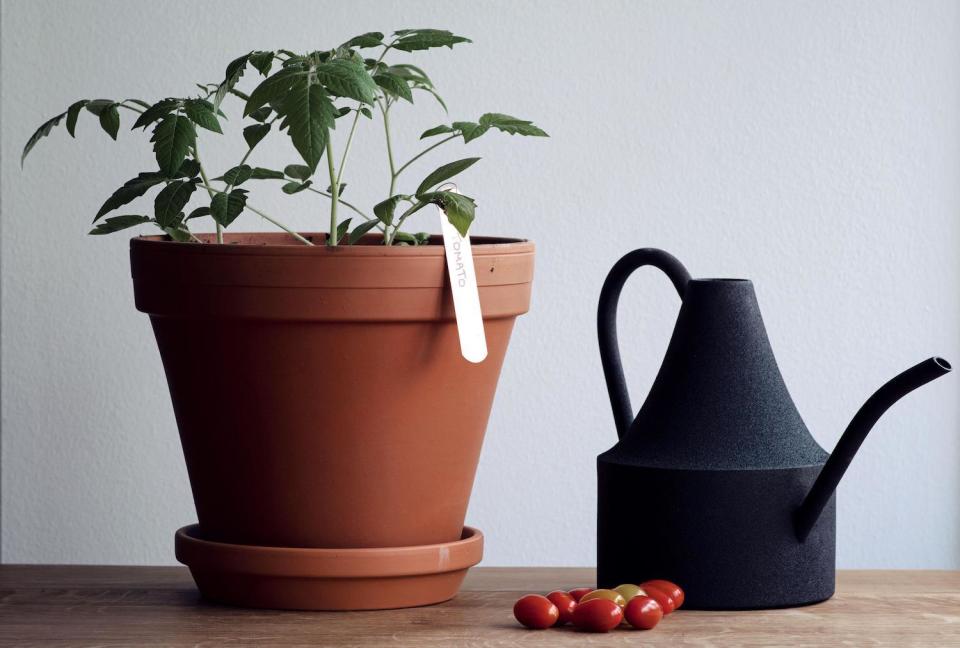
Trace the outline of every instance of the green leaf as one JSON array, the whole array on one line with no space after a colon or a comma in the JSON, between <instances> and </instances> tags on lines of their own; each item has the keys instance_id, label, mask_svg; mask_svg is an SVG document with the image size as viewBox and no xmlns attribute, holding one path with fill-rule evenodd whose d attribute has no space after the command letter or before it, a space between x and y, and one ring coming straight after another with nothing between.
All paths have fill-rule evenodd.
<instances>
[{"instance_id":1,"label":"green leaf","mask_svg":"<svg viewBox=\"0 0 960 648\"><path fill-rule=\"evenodd\" d=\"M483 135L489 128L490 126L478 124L471 122L455 122L451 125L457 130L460 131L465 143L467 143Z\"/></svg>"},{"instance_id":2,"label":"green leaf","mask_svg":"<svg viewBox=\"0 0 960 648\"><path fill-rule=\"evenodd\" d=\"M199 163L192 159L185 159L175 175L175 177L192 178L196 177L199 173L200 169Z\"/></svg>"},{"instance_id":3,"label":"green leaf","mask_svg":"<svg viewBox=\"0 0 960 648\"><path fill-rule=\"evenodd\" d=\"M432 87L432 82L425 72L420 68L414 65L408 64L396 64L388 67L386 71L407 81L425 86Z\"/></svg>"},{"instance_id":4,"label":"green leaf","mask_svg":"<svg viewBox=\"0 0 960 648\"><path fill-rule=\"evenodd\" d=\"M398 76L387 73L378 73L373 78L374 82L388 93L393 96L404 99L413 104L413 99L412 92L407 82Z\"/></svg>"},{"instance_id":5,"label":"green leaf","mask_svg":"<svg viewBox=\"0 0 960 648\"><path fill-rule=\"evenodd\" d=\"M455 132L455 129L450 126L444 125L439 125L423 132L420 137L421 140L430 137L442 134Z\"/></svg>"},{"instance_id":6,"label":"green leaf","mask_svg":"<svg viewBox=\"0 0 960 648\"><path fill-rule=\"evenodd\" d=\"M211 208L208 206L202 206L193 210L184 220L189 220L202 217L207 216L211 214Z\"/></svg>"},{"instance_id":7,"label":"green leaf","mask_svg":"<svg viewBox=\"0 0 960 648\"><path fill-rule=\"evenodd\" d=\"M264 76L268 76L274 59L274 51L257 51L249 56L249 62Z\"/></svg>"},{"instance_id":8,"label":"green leaf","mask_svg":"<svg viewBox=\"0 0 960 648\"><path fill-rule=\"evenodd\" d=\"M138 176L128 181L108 198L97 213L93 222L99 220L103 215L124 205L145 194L147 190L165 180L165 176L157 172L141 172Z\"/></svg>"},{"instance_id":9,"label":"green leaf","mask_svg":"<svg viewBox=\"0 0 960 648\"><path fill-rule=\"evenodd\" d=\"M21 167L25 158L39 140L48 135L59 123L68 112L64 112L44 122L33 134L26 143L21 156Z\"/></svg>"},{"instance_id":10,"label":"green leaf","mask_svg":"<svg viewBox=\"0 0 960 648\"><path fill-rule=\"evenodd\" d=\"M349 230L349 226L353 218L349 218L339 223L337 227L336 240L338 244L339 244Z\"/></svg>"},{"instance_id":11,"label":"green leaf","mask_svg":"<svg viewBox=\"0 0 960 648\"><path fill-rule=\"evenodd\" d=\"M196 187L193 182L181 180L169 183L156 197L154 203L155 219L160 227L168 227L175 224L182 210L188 202Z\"/></svg>"},{"instance_id":12,"label":"green leaf","mask_svg":"<svg viewBox=\"0 0 960 648\"><path fill-rule=\"evenodd\" d=\"M369 119L372 119L373 117L372 111L367 107L363 106L359 109L361 113L362 114Z\"/></svg>"},{"instance_id":13,"label":"green leaf","mask_svg":"<svg viewBox=\"0 0 960 648\"><path fill-rule=\"evenodd\" d=\"M243 116L248 116L254 111L262 107L266 104L284 98L296 78L306 78L306 72L295 68L284 68L260 83L251 93L244 108Z\"/></svg>"},{"instance_id":14,"label":"green leaf","mask_svg":"<svg viewBox=\"0 0 960 648\"><path fill-rule=\"evenodd\" d=\"M247 144L250 149L254 148L270 131L270 124L257 124L248 126L243 129L243 136Z\"/></svg>"},{"instance_id":15,"label":"green leaf","mask_svg":"<svg viewBox=\"0 0 960 648\"><path fill-rule=\"evenodd\" d=\"M253 179L282 179L285 177L283 172L275 170L259 167L253 167L250 178Z\"/></svg>"},{"instance_id":16,"label":"green leaf","mask_svg":"<svg viewBox=\"0 0 960 648\"><path fill-rule=\"evenodd\" d=\"M421 183L415 192L418 197L442 182L457 175L477 162L481 158L466 158L443 165L428 175Z\"/></svg>"},{"instance_id":17,"label":"green leaf","mask_svg":"<svg viewBox=\"0 0 960 648\"><path fill-rule=\"evenodd\" d=\"M236 166L224 173L223 180L229 185L234 186L238 186L252 177L252 168L245 164L244 165Z\"/></svg>"},{"instance_id":18,"label":"green leaf","mask_svg":"<svg viewBox=\"0 0 960 648\"><path fill-rule=\"evenodd\" d=\"M377 204L373 209L374 213L381 222L388 226L392 225L395 210L398 203L404 197L401 195L395 195Z\"/></svg>"},{"instance_id":19,"label":"green leaf","mask_svg":"<svg viewBox=\"0 0 960 648\"><path fill-rule=\"evenodd\" d=\"M413 235L416 240L418 245L424 245L429 243L430 238L430 234L426 232L419 232Z\"/></svg>"},{"instance_id":20,"label":"green leaf","mask_svg":"<svg viewBox=\"0 0 960 648\"><path fill-rule=\"evenodd\" d=\"M124 101L134 103L146 109L151 107L151 104L143 100L134 98L131 98Z\"/></svg>"},{"instance_id":21,"label":"green leaf","mask_svg":"<svg viewBox=\"0 0 960 648\"><path fill-rule=\"evenodd\" d=\"M289 194L295 194L300 192L308 188L312 183L312 181L308 180L302 183L294 182L288 182L282 186L282 192Z\"/></svg>"},{"instance_id":22,"label":"green leaf","mask_svg":"<svg viewBox=\"0 0 960 648\"><path fill-rule=\"evenodd\" d=\"M184 102L184 110L188 118L197 125L211 131L222 134L222 130L211 105L204 100L192 99Z\"/></svg>"},{"instance_id":23,"label":"green leaf","mask_svg":"<svg viewBox=\"0 0 960 648\"><path fill-rule=\"evenodd\" d=\"M211 202L211 214L215 221L224 227L229 226L243 210L246 204L247 192L242 189L235 189L227 193L219 193L214 196Z\"/></svg>"},{"instance_id":24,"label":"green leaf","mask_svg":"<svg viewBox=\"0 0 960 648\"><path fill-rule=\"evenodd\" d=\"M367 48L380 46L384 44L383 42L384 34L377 32L370 32L354 37L349 40L340 47L345 48L349 48L353 47L360 48Z\"/></svg>"},{"instance_id":25,"label":"green leaf","mask_svg":"<svg viewBox=\"0 0 960 648\"><path fill-rule=\"evenodd\" d=\"M155 128L151 140L154 144L154 150L160 170L170 177L179 169L187 154L189 149L196 141L196 131L194 125L187 117L174 112L166 115L162 118Z\"/></svg>"},{"instance_id":26,"label":"green leaf","mask_svg":"<svg viewBox=\"0 0 960 648\"><path fill-rule=\"evenodd\" d=\"M392 237L393 242L402 245L411 245L415 246L418 245L418 241L416 237L408 233L400 231L396 231Z\"/></svg>"},{"instance_id":27,"label":"green leaf","mask_svg":"<svg viewBox=\"0 0 960 648\"><path fill-rule=\"evenodd\" d=\"M269 118L273 111L270 106L265 106L250 113L249 117L259 122L265 122Z\"/></svg>"},{"instance_id":28,"label":"green leaf","mask_svg":"<svg viewBox=\"0 0 960 648\"><path fill-rule=\"evenodd\" d=\"M313 173L311 169L304 165L291 164L286 166L284 170L285 175L300 180L307 180Z\"/></svg>"},{"instance_id":29,"label":"green leaf","mask_svg":"<svg viewBox=\"0 0 960 648\"><path fill-rule=\"evenodd\" d=\"M329 129L334 127L336 109L322 86L317 84L310 84L306 75L294 79L292 86L283 101L283 111L284 117L280 128L289 128L289 134L294 146L313 172L323 154L329 135Z\"/></svg>"},{"instance_id":30,"label":"green leaf","mask_svg":"<svg viewBox=\"0 0 960 648\"><path fill-rule=\"evenodd\" d=\"M154 122L157 121L180 106L181 101L173 98L167 98L159 101L139 115L132 128L133 129L140 127L144 128Z\"/></svg>"},{"instance_id":31,"label":"green leaf","mask_svg":"<svg viewBox=\"0 0 960 648\"><path fill-rule=\"evenodd\" d=\"M377 87L375 82L367 72L362 63L347 59L335 59L318 65L315 70L317 79L325 86L330 93L336 96L351 98L372 105L376 97Z\"/></svg>"},{"instance_id":32,"label":"green leaf","mask_svg":"<svg viewBox=\"0 0 960 648\"><path fill-rule=\"evenodd\" d=\"M338 189L338 196L341 197L344 195L345 190L347 186L347 183L340 183ZM333 185L327 185L326 192L332 194L332 189Z\"/></svg>"},{"instance_id":33,"label":"green leaf","mask_svg":"<svg viewBox=\"0 0 960 648\"><path fill-rule=\"evenodd\" d=\"M70 106L67 111L66 128L71 137L75 137L75 129L78 117L80 112L87 102L87 100L80 100Z\"/></svg>"},{"instance_id":34,"label":"green leaf","mask_svg":"<svg viewBox=\"0 0 960 648\"><path fill-rule=\"evenodd\" d=\"M102 129L110 135L116 141L120 125L120 118L118 109L116 103L101 111L99 115L99 121Z\"/></svg>"},{"instance_id":35,"label":"green leaf","mask_svg":"<svg viewBox=\"0 0 960 648\"><path fill-rule=\"evenodd\" d=\"M348 241L349 245L354 245L367 233L378 225L379 220L369 220L358 225L350 234Z\"/></svg>"},{"instance_id":36,"label":"green leaf","mask_svg":"<svg viewBox=\"0 0 960 648\"><path fill-rule=\"evenodd\" d=\"M472 42L470 39L455 35L446 30L428 29L407 29L394 32L400 37L393 45L393 49L409 52L445 46L452 48L454 44Z\"/></svg>"},{"instance_id":37,"label":"green leaf","mask_svg":"<svg viewBox=\"0 0 960 648\"><path fill-rule=\"evenodd\" d=\"M470 226L475 217L475 211L476 203L472 198L456 193L443 191L426 194L419 196L420 200L438 205L445 213L448 220L457 230L461 236L466 236Z\"/></svg>"},{"instance_id":38,"label":"green leaf","mask_svg":"<svg viewBox=\"0 0 960 648\"><path fill-rule=\"evenodd\" d=\"M176 242L189 242L191 239L191 235L189 231L180 227L166 226L168 227L160 227L166 233Z\"/></svg>"},{"instance_id":39,"label":"green leaf","mask_svg":"<svg viewBox=\"0 0 960 648\"><path fill-rule=\"evenodd\" d=\"M420 85L416 85L414 89L422 90L431 94L434 98L440 105L443 109L445 113L449 111L445 102L442 98L436 91L434 88Z\"/></svg>"},{"instance_id":40,"label":"green leaf","mask_svg":"<svg viewBox=\"0 0 960 648\"><path fill-rule=\"evenodd\" d=\"M85 106L86 109L93 114L99 117L102 112L112 106L116 106L116 102L110 99L98 99L87 102Z\"/></svg>"},{"instance_id":41,"label":"green leaf","mask_svg":"<svg viewBox=\"0 0 960 648\"><path fill-rule=\"evenodd\" d=\"M111 233L152 221L148 216L138 215L122 215L118 216L110 217L95 226L89 233L91 235L102 235Z\"/></svg>"},{"instance_id":42,"label":"green leaf","mask_svg":"<svg viewBox=\"0 0 960 648\"><path fill-rule=\"evenodd\" d=\"M497 113L487 113L482 115L479 121L481 126L492 127L507 133L528 136L548 137L547 133L534 125L531 121L519 119L508 115Z\"/></svg>"},{"instance_id":43,"label":"green leaf","mask_svg":"<svg viewBox=\"0 0 960 648\"><path fill-rule=\"evenodd\" d=\"M242 76L247 63L252 52L231 61L226 68L224 81L219 84L215 93L213 105L218 110L227 93L230 92Z\"/></svg>"}]
</instances>

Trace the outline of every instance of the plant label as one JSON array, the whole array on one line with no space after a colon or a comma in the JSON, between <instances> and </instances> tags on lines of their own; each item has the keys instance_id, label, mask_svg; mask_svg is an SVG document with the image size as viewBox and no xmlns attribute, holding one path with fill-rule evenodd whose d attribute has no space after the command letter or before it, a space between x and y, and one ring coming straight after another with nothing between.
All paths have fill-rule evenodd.
<instances>
[{"instance_id":1,"label":"plant label","mask_svg":"<svg viewBox=\"0 0 960 648\"><path fill-rule=\"evenodd\" d=\"M462 356L471 363L479 363L487 357L487 348L475 270L469 235L463 237L450 222L441 208L437 205L444 242L445 253L452 294ZM456 188L447 186L444 190L456 192Z\"/></svg>"}]
</instances>

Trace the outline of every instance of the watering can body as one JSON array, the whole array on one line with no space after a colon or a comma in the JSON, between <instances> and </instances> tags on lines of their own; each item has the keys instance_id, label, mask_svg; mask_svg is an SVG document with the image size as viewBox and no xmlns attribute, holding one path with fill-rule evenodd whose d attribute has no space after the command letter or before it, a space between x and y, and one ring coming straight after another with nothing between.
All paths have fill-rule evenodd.
<instances>
[{"instance_id":1,"label":"watering can body","mask_svg":"<svg viewBox=\"0 0 960 648\"><path fill-rule=\"evenodd\" d=\"M862 410L843 437L848 441L833 459L808 432L786 388L769 342L751 281L735 279L692 279L678 260L658 249L641 249L626 255L610 272L601 294L598 321L601 356L619 438L618 443L598 458L598 587L663 578L679 583L686 592L685 607L693 609L752 609L796 606L822 601L833 595L835 582L835 485L872 424L897 398L950 369L944 361L922 363L894 380L911 384L885 396L865 417ZM635 417L630 405L617 348L616 311L620 290L630 272L647 264L665 271L683 301L663 363L647 398Z\"/></svg>"}]
</instances>

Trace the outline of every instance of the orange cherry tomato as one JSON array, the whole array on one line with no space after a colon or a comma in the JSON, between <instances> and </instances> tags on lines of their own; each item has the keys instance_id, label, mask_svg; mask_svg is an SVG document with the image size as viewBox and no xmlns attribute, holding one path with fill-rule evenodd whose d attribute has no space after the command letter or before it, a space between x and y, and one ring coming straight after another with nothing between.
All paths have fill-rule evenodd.
<instances>
[{"instance_id":1,"label":"orange cherry tomato","mask_svg":"<svg viewBox=\"0 0 960 648\"><path fill-rule=\"evenodd\" d=\"M568 592L574 599L577 603L585 595L593 591L593 588L587 587L582 587L573 589Z\"/></svg>"},{"instance_id":2,"label":"orange cherry tomato","mask_svg":"<svg viewBox=\"0 0 960 648\"><path fill-rule=\"evenodd\" d=\"M623 618L623 609L613 601L605 598L597 598L579 602L573 614L573 624L578 628L592 632L607 632L620 624Z\"/></svg>"},{"instance_id":3,"label":"orange cherry tomato","mask_svg":"<svg viewBox=\"0 0 960 648\"><path fill-rule=\"evenodd\" d=\"M597 589L585 595L580 599L579 604L590 600L603 599L610 600L622 608L626 602L623 596L617 591L609 589Z\"/></svg>"},{"instance_id":4,"label":"orange cherry tomato","mask_svg":"<svg viewBox=\"0 0 960 648\"><path fill-rule=\"evenodd\" d=\"M669 581L657 579L659 580L651 580L642 584L641 587L648 587L658 589L665 592L671 596L675 604L675 608L681 608L685 598L684 591L677 585Z\"/></svg>"},{"instance_id":5,"label":"orange cherry tomato","mask_svg":"<svg viewBox=\"0 0 960 648\"><path fill-rule=\"evenodd\" d=\"M675 602L671 595L663 590L644 584L644 588L648 597L654 599L661 607L664 615L667 615L671 613L675 610L676 606Z\"/></svg>"},{"instance_id":6,"label":"orange cherry tomato","mask_svg":"<svg viewBox=\"0 0 960 648\"><path fill-rule=\"evenodd\" d=\"M664 615L663 610L657 601L649 596L639 595L630 600L624 609L624 616L627 622L633 627L646 630L651 629L657 625Z\"/></svg>"},{"instance_id":7,"label":"orange cherry tomato","mask_svg":"<svg viewBox=\"0 0 960 648\"><path fill-rule=\"evenodd\" d=\"M612 589L621 594L627 603L636 596L641 595L646 595L646 592L639 586L632 584L622 584Z\"/></svg>"},{"instance_id":8,"label":"orange cherry tomato","mask_svg":"<svg viewBox=\"0 0 960 648\"><path fill-rule=\"evenodd\" d=\"M561 590L557 590L549 593L546 597L558 608L559 614L559 624L564 624L572 622L573 613L578 603L570 594Z\"/></svg>"},{"instance_id":9,"label":"orange cherry tomato","mask_svg":"<svg viewBox=\"0 0 960 648\"><path fill-rule=\"evenodd\" d=\"M531 594L522 597L516 603L513 610L516 619L527 628L536 629L545 629L553 626L559 620L559 610L549 599L540 595Z\"/></svg>"}]
</instances>

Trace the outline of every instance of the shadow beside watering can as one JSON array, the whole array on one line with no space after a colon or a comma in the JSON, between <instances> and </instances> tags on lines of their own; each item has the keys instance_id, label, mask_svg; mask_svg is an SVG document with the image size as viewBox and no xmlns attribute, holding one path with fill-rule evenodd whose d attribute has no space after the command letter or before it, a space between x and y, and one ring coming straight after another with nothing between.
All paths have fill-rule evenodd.
<instances>
[{"instance_id":1,"label":"shadow beside watering can","mask_svg":"<svg viewBox=\"0 0 960 648\"><path fill-rule=\"evenodd\" d=\"M611 269L601 292L597 317L600 353L619 439L618 444L598 457L598 587L662 577L679 583L686 591L685 607L697 609L752 609L802 605L825 600L833 594L835 579L835 488L869 431L887 408L911 391L950 371L950 364L939 357L925 360L886 383L859 409L830 456L816 442L804 424L786 388L768 340L751 281L739 279L693 279L678 260L662 250L642 249L627 254ZM660 269L670 278L683 303L662 365L647 398L636 417L631 409L618 349L616 326L617 302L626 278L637 268L648 265Z\"/></svg>"}]
</instances>

